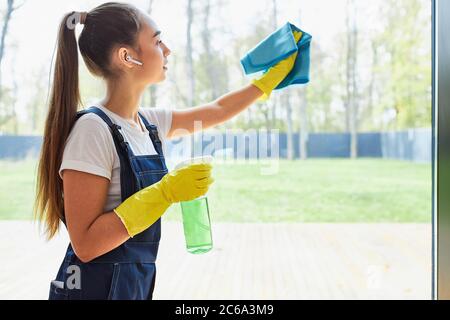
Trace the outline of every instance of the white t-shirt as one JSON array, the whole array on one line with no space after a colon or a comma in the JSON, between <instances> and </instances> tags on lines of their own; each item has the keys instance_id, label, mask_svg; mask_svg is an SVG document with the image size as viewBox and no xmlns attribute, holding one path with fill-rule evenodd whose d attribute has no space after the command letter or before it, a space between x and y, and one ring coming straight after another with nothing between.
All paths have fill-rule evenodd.
<instances>
[{"instance_id":1,"label":"white t-shirt","mask_svg":"<svg viewBox=\"0 0 450 320\"><path fill-rule=\"evenodd\" d=\"M120 169L120 162L110 130L108 126L98 115L89 113L83 116L77 120L67 140L64 151L61 165L59 171L60 178L64 169L70 169L85 172L104 177L110 180L107 198L104 208L104 212L110 211L118 206L121 202ZM123 118L98 103L94 105L101 109L112 121L121 127L120 131L130 146L135 155L152 155L157 153L150 138L149 133L139 116L137 116L145 132L143 132L140 126L133 121ZM140 108L139 111L145 118L148 122L157 126L159 137L162 143L164 153L165 153L167 136L172 124L172 111L166 109Z\"/></svg>"}]
</instances>

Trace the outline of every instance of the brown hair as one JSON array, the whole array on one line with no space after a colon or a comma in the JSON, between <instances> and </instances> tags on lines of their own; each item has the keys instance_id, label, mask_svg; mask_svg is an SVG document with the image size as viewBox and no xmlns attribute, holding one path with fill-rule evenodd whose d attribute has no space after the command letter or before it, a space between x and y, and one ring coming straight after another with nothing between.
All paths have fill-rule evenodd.
<instances>
[{"instance_id":1,"label":"brown hair","mask_svg":"<svg viewBox=\"0 0 450 320\"><path fill-rule=\"evenodd\" d=\"M59 176L59 171L66 141L76 120L76 114L81 101L79 89L78 54L75 27L69 24L76 12L66 13L59 25L57 52L53 80L44 132L43 140L38 167L36 190L36 197L33 210L35 219L40 222L45 221L47 238L51 239L58 232L60 225L60 220L64 218L63 183ZM90 72L97 76L107 79L118 77L121 73L110 65L110 57L112 50L117 46L125 45L137 50L138 34L141 29L140 18L140 11L135 7L129 4L114 2L107 2L87 13L86 20L78 41L81 54Z\"/></svg>"}]
</instances>

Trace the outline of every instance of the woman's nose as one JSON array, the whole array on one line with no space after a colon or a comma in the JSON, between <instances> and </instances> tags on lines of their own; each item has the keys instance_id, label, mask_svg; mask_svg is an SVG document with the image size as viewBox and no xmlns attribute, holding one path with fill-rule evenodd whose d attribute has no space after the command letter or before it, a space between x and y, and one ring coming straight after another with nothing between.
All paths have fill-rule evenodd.
<instances>
[{"instance_id":1,"label":"woman's nose","mask_svg":"<svg viewBox=\"0 0 450 320\"><path fill-rule=\"evenodd\" d=\"M171 50L164 44L164 56L167 56L171 54Z\"/></svg>"}]
</instances>

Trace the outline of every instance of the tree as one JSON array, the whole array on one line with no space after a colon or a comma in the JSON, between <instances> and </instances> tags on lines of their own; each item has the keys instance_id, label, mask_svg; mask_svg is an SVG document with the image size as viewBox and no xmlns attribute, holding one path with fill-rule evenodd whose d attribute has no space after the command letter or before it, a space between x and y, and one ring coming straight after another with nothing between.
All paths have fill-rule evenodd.
<instances>
[{"instance_id":1,"label":"tree","mask_svg":"<svg viewBox=\"0 0 450 320\"><path fill-rule=\"evenodd\" d=\"M198 57L195 63L197 89L198 93L198 102L202 102L215 100L221 95L228 91L228 67L227 62L220 51L216 50L213 45L216 33L220 35L226 32L225 27L221 26L218 27L211 25L211 17L214 17L213 21L217 21L219 14L219 10L224 4L220 1L203 0L202 5L203 19L200 30L200 37L202 41L203 52Z\"/></svg>"},{"instance_id":2,"label":"tree","mask_svg":"<svg viewBox=\"0 0 450 320\"><path fill-rule=\"evenodd\" d=\"M303 160L307 159L308 155L307 152L308 130L308 113L307 106L308 108L307 90L307 86L301 90L300 89L298 93L299 99L299 110L298 114L299 122L299 140L300 158ZM299 21L301 21L301 10L299 13Z\"/></svg>"},{"instance_id":3,"label":"tree","mask_svg":"<svg viewBox=\"0 0 450 320\"><path fill-rule=\"evenodd\" d=\"M386 4L380 8L380 21L383 25L383 31L379 33L377 40L379 54L376 69L383 93L380 97L377 110L379 115L394 110L395 118L390 123L386 123L386 128L395 129L400 129L425 126L429 127L431 123L431 42L430 5L424 1L416 0L386 0Z\"/></svg>"},{"instance_id":4,"label":"tree","mask_svg":"<svg viewBox=\"0 0 450 320\"><path fill-rule=\"evenodd\" d=\"M339 132L345 130L343 118L346 116L338 111L340 110L333 109L333 101L340 100L339 94L342 90L342 84L344 81L340 79L342 72L338 69L334 65L342 66L341 61L344 55L340 53L340 46L331 54L323 50L320 43L315 42L311 47L311 73L310 75L311 81L303 92L299 90L299 96L300 104L299 112L304 111L307 115L299 115L300 121L300 130L305 130L304 136L310 132ZM342 43L338 37L336 40L336 46Z\"/></svg>"},{"instance_id":5,"label":"tree","mask_svg":"<svg viewBox=\"0 0 450 320\"><path fill-rule=\"evenodd\" d=\"M346 74L346 99L345 103L346 107L346 125L347 129L350 133L351 139L350 154L351 158L357 158L357 142L358 120L358 83L356 78L357 70L358 46L358 32L356 20L357 18L357 8L355 0L347 0L346 6L347 12L346 16L347 38Z\"/></svg>"},{"instance_id":6,"label":"tree","mask_svg":"<svg viewBox=\"0 0 450 320\"><path fill-rule=\"evenodd\" d=\"M0 127L9 121L9 120L14 118L15 116L14 104L5 103L4 95L7 90L3 89L2 76L2 63L5 55L6 49L6 41L9 30L9 26L14 12L18 10L25 2L22 3L14 7L15 1L13 0L7 0L7 7L4 15L2 28L0 36ZM14 89L12 92L14 93Z\"/></svg>"},{"instance_id":7,"label":"tree","mask_svg":"<svg viewBox=\"0 0 450 320\"><path fill-rule=\"evenodd\" d=\"M193 16L194 15L193 8L193 0L188 0L187 9L187 21L186 42L187 40L186 47L186 61L187 71L188 93L187 97L188 106L192 106L196 104L195 97L196 88L195 83L195 78L193 57L192 36Z\"/></svg>"},{"instance_id":8,"label":"tree","mask_svg":"<svg viewBox=\"0 0 450 320\"><path fill-rule=\"evenodd\" d=\"M157 86L153 85L151 85L148 90L149 100L150 100L148 105L152 108L156 107L157 103ZM148 9L147 11L149 15L151 15L153 10L154 0L150 0L149 3ZM145 102L144 105L147 105Z\"/></svg>"},{"instance_id":9,"label":"tree","mask_svg":"<svg viewBox=\"0 0 450 320\"><path fill-rule=\"evenodd\" d=\"M278 101L278 97L277 95L273 95L271 99L269 104L271 112L271 126L274 127L276 126L277 112ZM272 0L272 32L278 28L278 13L277 0Z\"/></svg>"},{"instance_id":10,"label":"tree","mask_svg":"<svg viewBox=\"0 0 450 320\"><path fill-rule=\"evenodd\" d=\"M27 106L27 113L29 117L29 129L31 134L43 134L45 120L45 116L47 112L47 103L45 103L48 88L47 87L47 69L44 65L39 69L31 72L29 80L31 83L28 87L33 88L32 99L28 102ZM80 82L84 84L84 81Z\"/></svg>"}]
</instances>

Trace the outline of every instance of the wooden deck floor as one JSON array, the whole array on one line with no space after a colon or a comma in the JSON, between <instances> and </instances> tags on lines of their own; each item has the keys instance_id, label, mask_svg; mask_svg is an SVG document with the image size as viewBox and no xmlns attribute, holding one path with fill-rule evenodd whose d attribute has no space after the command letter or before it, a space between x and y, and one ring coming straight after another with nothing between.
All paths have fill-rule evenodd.
<instances>
[{"instance_id":1,"label":"wooden deck floor","mask_svg":"<svg viewBox=\"0 0 450 320\"><path fill-rule=\"evenodd\" d=\"M162 221L162 239L157 264L157 276L154 299L381 299L431 299L431 226L427 224L246 224L216 223L213 227L214 249L205 255L191 255L185 250L183 230L180 223ZM37 227L29 222L0 222L0 299L47 299L49 283L55 276L68 242L66 231L48 244L38 236Z\"/></svg>"}]
</instances>

